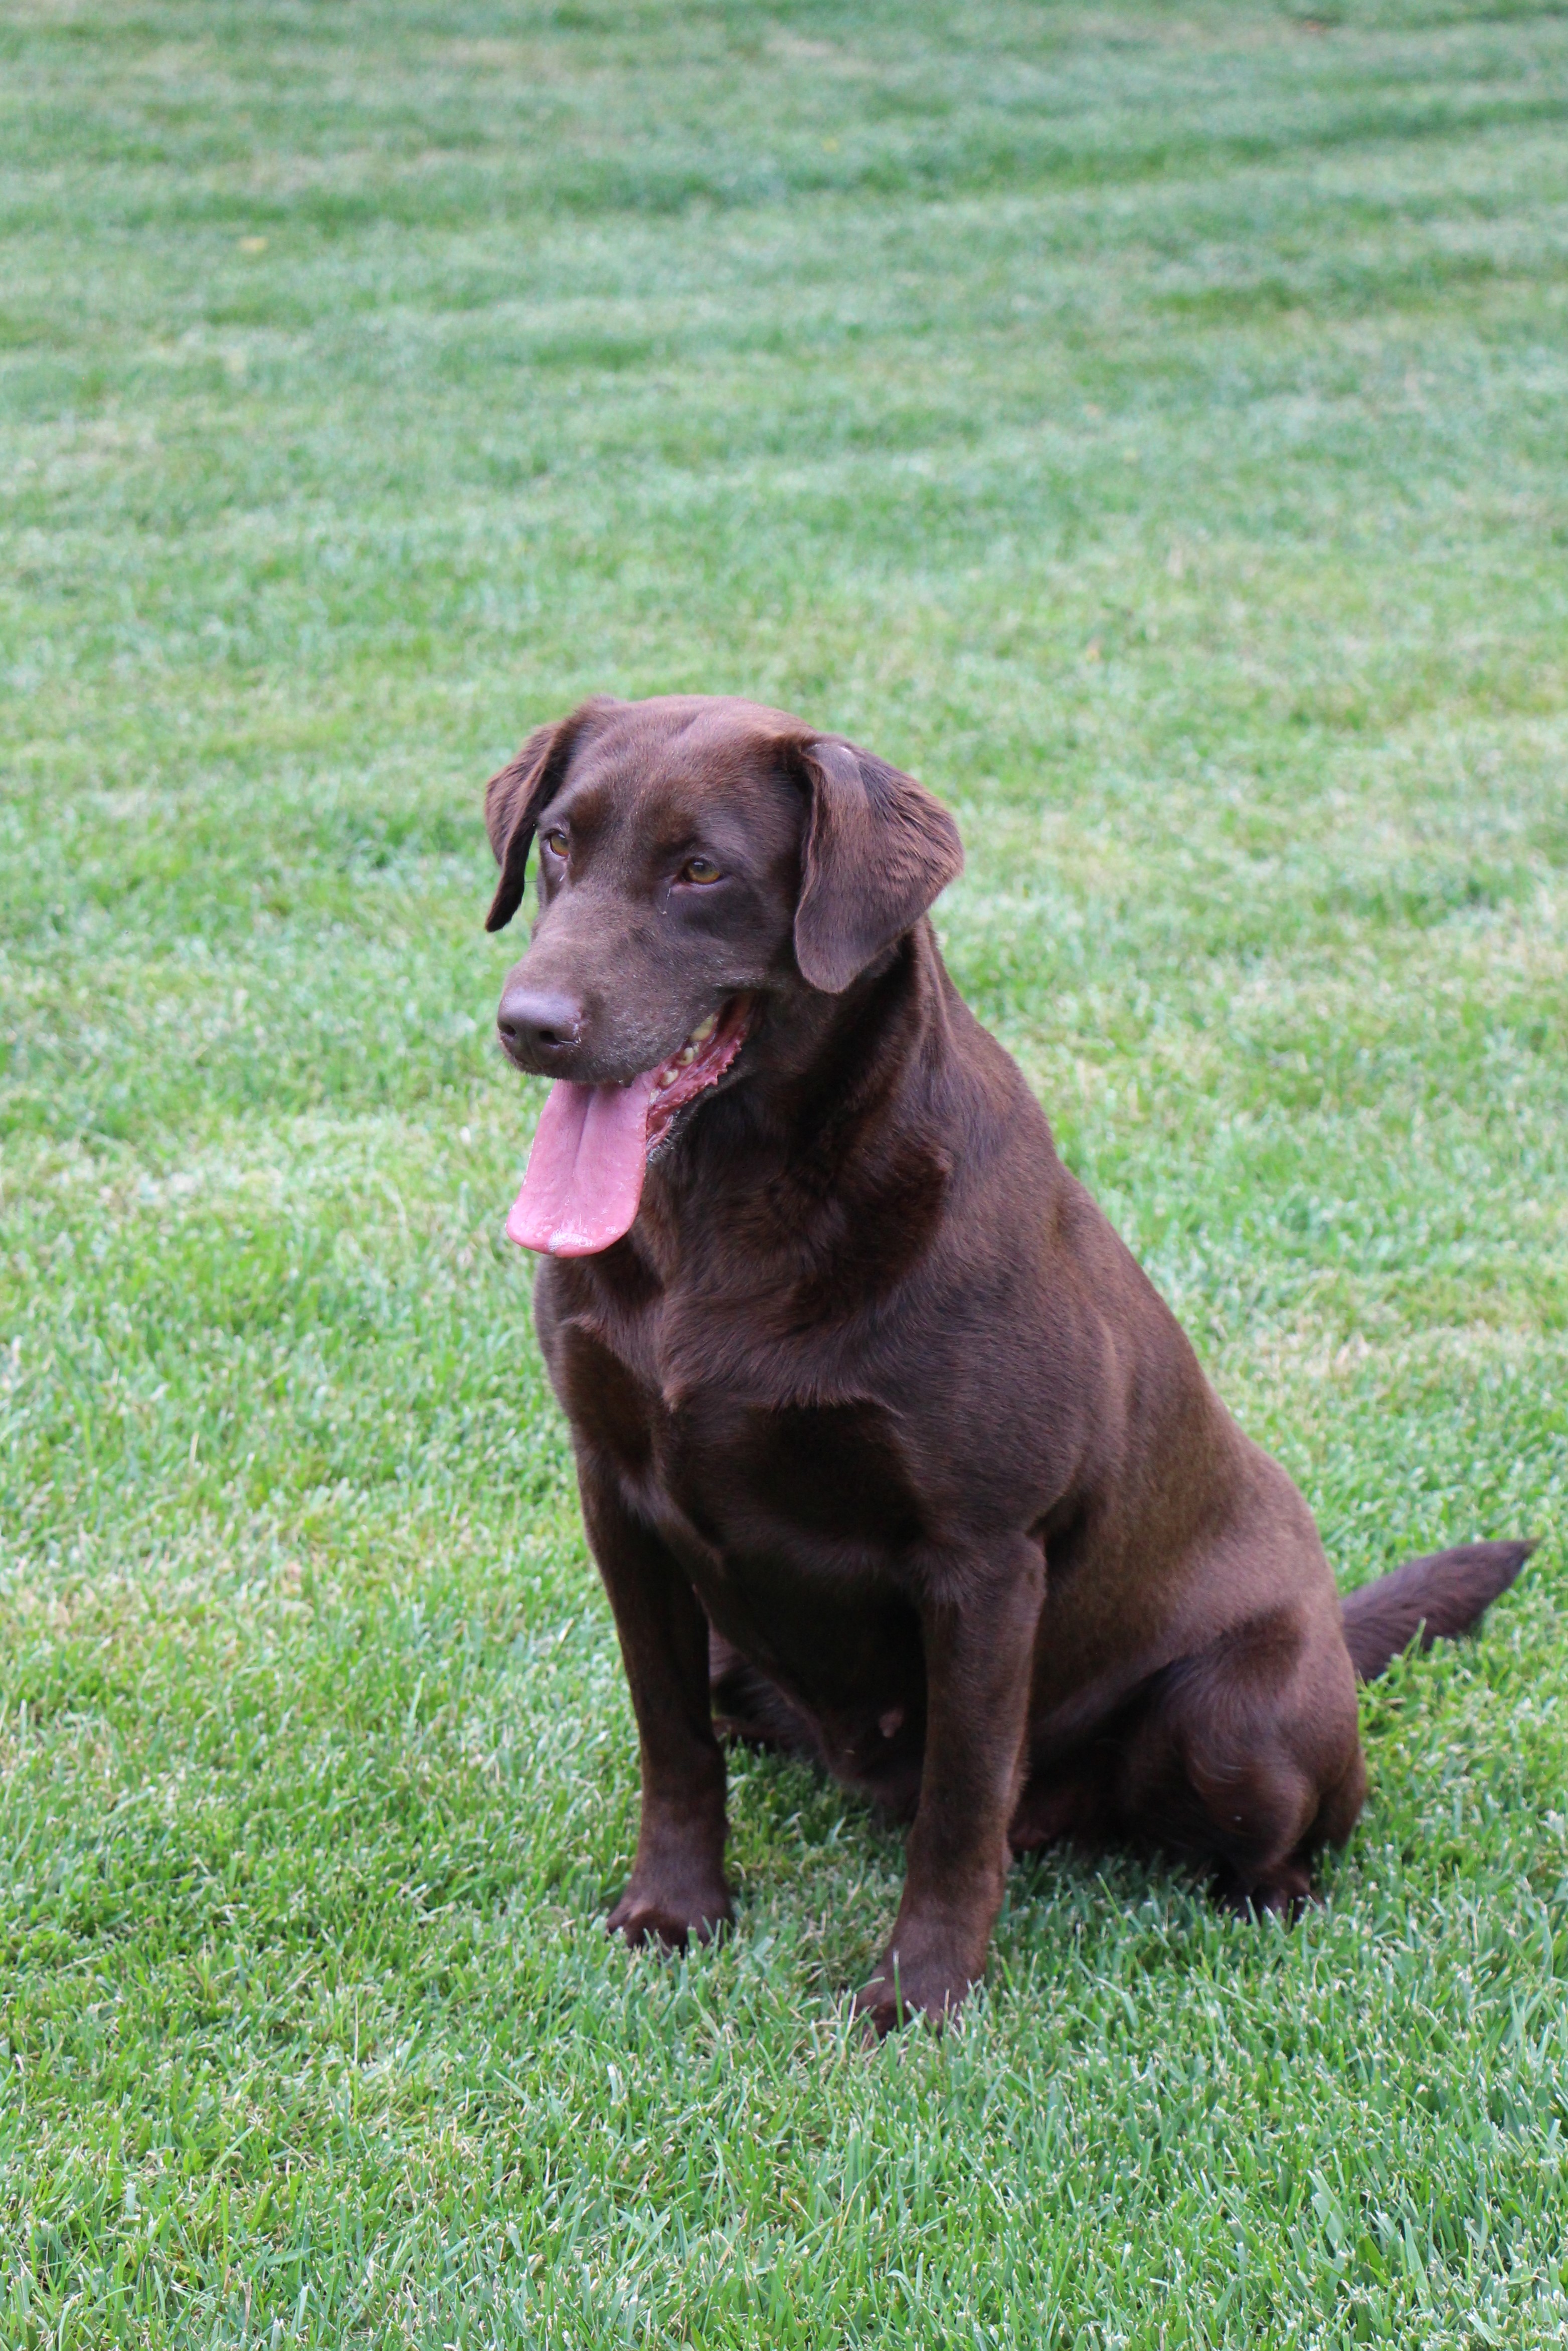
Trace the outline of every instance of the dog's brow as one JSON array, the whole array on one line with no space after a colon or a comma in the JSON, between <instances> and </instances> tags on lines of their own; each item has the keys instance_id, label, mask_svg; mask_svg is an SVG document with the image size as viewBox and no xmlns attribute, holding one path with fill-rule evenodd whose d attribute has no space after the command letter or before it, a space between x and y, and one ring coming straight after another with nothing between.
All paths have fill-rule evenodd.
<instances>
[{"instance_id":1,"label":"dog's brow","mask_svg":"<svg viewBox=\"0 0 1568 2351\"><path fill-rule=\"evenodd\" d=\"M726 828L712 796L692 791L688 785L655 769L631 770L617 777L604 788L605 822L614 825L635 849L661 856L689 850L700 841L712 844L716 833L721 838L735 831L733 824Z\"/></svg>"},{"instance_id":2,"label":"dog's brow","mask_svg":"<svg viewBox=\"0 0 1568 2351\"><path fill-rule=\"evenodd\" d=\"M586 837L601 831L613 810L614 791L594 779L582 779L574 784L570 778L541 812L541 816L570 821L575 833Z\"/></svg>"},{"instance_id":3,"label":"dog's brow","mask_svg":"<svg viewBox=\"0 0 1568 2351\"><path fill-rule=\"evenodd\" d=\"M700 846L720 852L727 864L737 862L741 846L731 839L737 828L712 822L716 811L698 796L672 793L668 778L628 763L614 769L586 776L568 784L542 816L568 823L580 843L617 841L620 856L660 866Z\"/></svg>"}]
</instances>

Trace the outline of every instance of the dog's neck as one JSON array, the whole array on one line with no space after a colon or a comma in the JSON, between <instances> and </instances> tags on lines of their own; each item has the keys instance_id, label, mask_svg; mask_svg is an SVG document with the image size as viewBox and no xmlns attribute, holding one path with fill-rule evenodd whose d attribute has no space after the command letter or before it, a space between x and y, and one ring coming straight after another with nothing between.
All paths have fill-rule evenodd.
<instances>
[{"instance_id":1,"label":"dog's neck","mask_svg":"<svg viewBox=\"0 0 1568 2351\"><path fill-rule=\"evenodd\" d=\"M929 924L923 919L838 997L800 987L768 998L757 1031L752 1068L702 1104L649 1164L638 1223L628 1242L662 1280L722 1234L748 1258L816 1251L821 1224L840 1229L858 1201L870 1211L889 1171L933 1161L951 1131L945 1099L956 1076L950 1032L957 1001Z\"/></svg>"},{"instance_id":2,"label":"dog's neck","mask_svg":"<svg viewBox=\"0 0 1568 2351\"><path fill-rule=\"evenodd\" d=\"M798 1174L813 1184L840 1180L873 1135L878 1152L909 1123L923 1124L949 1061L951 989L929 922L924 919L837 997L800 988L768 998L759 1026L753 1068L704 1107L670 1153L669 1177L674 1186L710 1183L719 1165L764 1159L774 1177Z\"/></svg>"}]
</instances>

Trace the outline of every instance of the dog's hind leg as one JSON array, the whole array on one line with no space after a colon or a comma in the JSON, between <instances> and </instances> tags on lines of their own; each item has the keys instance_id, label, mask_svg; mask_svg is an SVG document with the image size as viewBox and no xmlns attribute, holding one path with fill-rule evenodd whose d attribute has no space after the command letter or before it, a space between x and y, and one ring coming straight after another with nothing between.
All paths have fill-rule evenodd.
<instances>
[{"instance_id":1,"label":"dog's hind leg","mask_svg":"<svg viewBox=\"0 0 1568 2351\"><path fill-rule=\"evenodd\" d=\"M783 1691L709 1624L709 1684L716 1729L720 1737L751 1746L802 1755L821 1763L824 1759L814 1728Z\"/></svg>"},{"instance_id":2,"label":"dog's hind leg","mask_svg":"<svg viewBox=\"0 0 1568 2351\"><path fill-rule=\"evenodd\" d=\"M1218 1899L1239 1909L1294 1915L1312 1896L1312 1857L1323 1844L1343 1842L1359 1813L1364 1791L1353 1669L1336 1625L1305 1622L1291 1609L1282 1608L1256 1616L1160 1674L1124 1749L1116 1801L1124 1829L1136 1843L1168 1848L1209 1871Z\"/></svg>"}]
</instances>

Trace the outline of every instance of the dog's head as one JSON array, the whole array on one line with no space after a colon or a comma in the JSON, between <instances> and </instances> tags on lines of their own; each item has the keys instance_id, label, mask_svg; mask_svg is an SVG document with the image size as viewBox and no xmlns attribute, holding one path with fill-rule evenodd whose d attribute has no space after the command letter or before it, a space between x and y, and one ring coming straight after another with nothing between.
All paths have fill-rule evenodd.
<instances>
[{"instance_id":1,"label":"dog's head","mask_svg":"<svg viewBox=\"0 0 1568 2351\"><path fill-rule=\"evenodd\" d=\"M533 1167L509 1228L528 1245L570 1255L606 1246L634 1217L643 1160L700 1094L745 1072L745 1046L771 999L806 992L838 996L918 921L963 862L954 821L919 784L871 755L779 712L729 698L692 696L625 703L599 698L533 735L486 788L486 824L501 872L486 927L502 928L521 904L530 851L538 844L538 911L529 947L507 977L497 1019L502 1047L518 1068L567 1081L547 1107L534 1159L560 1125L537 1187ZM613 1172L595 1202L572 1171L580 1160L585 1180L600 1162ZM532 1187L538 1214L522 1215Z\"/></svg>"}]
</instances>

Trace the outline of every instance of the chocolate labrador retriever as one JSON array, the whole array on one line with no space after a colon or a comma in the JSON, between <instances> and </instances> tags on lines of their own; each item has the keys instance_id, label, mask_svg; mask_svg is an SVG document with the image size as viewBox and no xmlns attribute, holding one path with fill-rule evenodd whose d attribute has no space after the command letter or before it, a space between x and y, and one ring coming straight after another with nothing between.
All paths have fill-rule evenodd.
<instances>
[{"instance_id":1,"label":"chocolate labrador retriever","mask_svg":"<svg viewBox=\"0 0 1568 2351\"><path fill-rule=\"evenodd\" d=\"M1010 1855L1062 1836L1166 1848L1199 1865L1233 1905L1291 1913L1308 1896L1315 1849L1346 1839L1364 1796L1355 1687L1414 1639L1463 1632L1517 1573L1528 1543L1477 1543L1414 1562L1342 1603L1311 1515L1289 1478L1231 1420L1169 1310L1055 1150L1046 1120L1014 1064L958 998L925 914L963 859L950 816L908 775L783 713L730 698L668 697L631 704L598 698L535 734L486 789L486 823L501 872L487 928L510 921L538 840L539 918L499 1000L499 1039L518 1069L553 1078L508 1233L541 1256L535 1314L552 1383L571 1425L587 1532L614 1612L640 1736L643 1811L632 1876L609 1923L632 1941L706 1937L727 1919L724 1731L793 1747L912 1823L898 1917L861 2005L877 2025L953 2009L982 1972Z\"/></svg>"}]
</instances>

